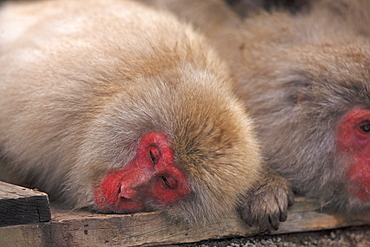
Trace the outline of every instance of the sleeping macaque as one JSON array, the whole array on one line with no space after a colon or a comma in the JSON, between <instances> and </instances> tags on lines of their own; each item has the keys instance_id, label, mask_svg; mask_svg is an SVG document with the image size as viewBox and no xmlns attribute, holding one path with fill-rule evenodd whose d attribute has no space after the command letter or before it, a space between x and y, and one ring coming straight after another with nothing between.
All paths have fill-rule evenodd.
<instances>
[{"instance_id":1,"label":"sleeping macaque","mask_svg":"<svg viewBox=\"0 0 370 247\"><path fill-rule=\"evenodd\" d=\"M50 196L76 208L89 208L104 212L126 213L156 210L164 211L169 218L202 223L223 217L235 209L239 209L248 224L256 224L264 230L277 227L279 220L285 220L287 207L291 200L290 184L286 180L264 168L259 145L254 133L253 122L246 114L242 103L233 93L233 86L227 67L210 48L203 37L168 13L154 11L138 3L121 0L100 1L96 0L82 1L65 0L61 1L13 1L2 3L0 12L0 151L11 171Z\"/></svg>"},{"instance_id":2,"label":"sleeping macaque","mask_svg":"<svg viewBox=\"0 0 370 247\"><path fill-rule=\"evenodd\" d=\"M315 7L307 13L298 13L294 15L287 12L267 12L261 11L237 23L238 16L230 17L230 25L227 20L231 15L230 10L221 2L217 3L218 13L206 12L197 12L196 2L189 0L170 3L169 8L183 18L191 22L208 37L209 42L213 44L222 58L229 64L232 76L238 84L236 91L244 101L248 111L257 119L256 128L262 141L264 155L266 155L268 164L291 182L298 193L319 198L323 207L334 209L338 212L351 213L370 209L370 41L362 25L351 10L356 10L361 1L347 2L348 8L343 17L335 17L334 13L326 8ZM368 6L361 13L367 21L370 16L370 10ZM208 9L212 10L216 1L208 1ZM184 14L184 5L188 5L186 12L191 14ZM224 12L220 9L223 4Z\"/></svg>"},{"instance_id":3,"label":"sleeping macaque","mask_svg":"<svg viewBox=\"0 0 370 247\"><path fill-rule=\"evenodd\" d=\"M249 107L251 113L257 120L259 135L263 143L263 151L272 167L290 181L299 193L320 198L322 206L347 213L370 209L370 89L369 85L370 73L370 40L357 35L355 31L345 27L339 22L333 22L318 10L307 15L292 16L285 13L262 14L244 21L245 31L242 36L244 41L242 51L244 59L239 70L233 75L239 83L238 91Z\"/></svg>"}]
</instances>

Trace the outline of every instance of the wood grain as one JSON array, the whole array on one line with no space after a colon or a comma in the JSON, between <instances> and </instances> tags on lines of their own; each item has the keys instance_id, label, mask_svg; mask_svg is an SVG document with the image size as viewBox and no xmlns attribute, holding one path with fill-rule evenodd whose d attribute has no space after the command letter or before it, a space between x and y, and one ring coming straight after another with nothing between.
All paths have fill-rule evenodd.
<instances>
[{"instance_id":1,"label":"wood grain","mask_svg":"<svg viewBox=\"0 0 370 247\"><path fill-rule=\"evenodd\" d=\"M0 181L0 226L5 226L21 224L37 223L49 221L51 218L49 203L47 194L37 191L14 185Z\"/></svg>"},{"instance_id":2,"label":"wood grain","mask_svg":"<svg viewBox=\"0 0 370 247\"><path fill-rule=\"evenodd\" d=\"M211 238L223 238L229 236L250 236L258 233L257 229L248 227L242 222L236 214L216 222L204 225L192 225L171 221L158 212L122 215L116 214L99 214L86 211L73 211L62 209L52 208L52 221L46 223L4 227L0 227L0 246L4 247L11 246L114 246L143 246L195 242ZM328 229L350 226L370 224L370 214L347 217L320 212L317 201L298 198L296 204L291 208L287 221L281 224L280 229L272 234L300 232Z\"/></svg>"}]
</instances>

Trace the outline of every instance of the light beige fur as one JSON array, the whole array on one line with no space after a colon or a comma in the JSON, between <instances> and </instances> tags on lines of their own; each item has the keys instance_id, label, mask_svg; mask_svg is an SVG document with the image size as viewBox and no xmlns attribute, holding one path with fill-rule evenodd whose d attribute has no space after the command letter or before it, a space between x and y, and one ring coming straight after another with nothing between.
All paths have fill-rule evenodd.
<instances>
[{"instance_id":1,"label":"light beige fur","mask_svg":"<svg viewBox=\"0 0 370 247\"><path fill-rule=\"evenodd\" d=\"M169 14L151 10L136 3L122 0L88 0L84 1L68 0L52 1L18 1L2 3L0 11L0 152L14 172L30 182L36 187L49 193L52 198L61 200L75 207L94 207L93 192L103 175L109 171L121 168L134 157L137 143L142 135L151 131L158 131L168 135L178 164L186 173L192 189L191 195L168 208L157 208L164 210L171 216L192 221L204 221L225 215L235 208L244 197L250 193L260 176L261 162L259 145L253 133L253 122L245 113L242 104L232 93L232 84L225 66L202 38L187 25L182 24Z\"/></svg>"}]
</instances>

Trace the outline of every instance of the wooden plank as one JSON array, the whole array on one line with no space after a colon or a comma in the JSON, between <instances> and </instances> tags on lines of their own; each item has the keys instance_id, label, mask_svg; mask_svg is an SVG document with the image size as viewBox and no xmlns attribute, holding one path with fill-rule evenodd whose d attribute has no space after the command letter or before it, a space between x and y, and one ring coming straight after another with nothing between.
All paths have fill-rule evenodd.
<instances>
[{"instance_id":1,"label":"wooden plank","mask_svg":"<svg viewBox=\"0 0 370 247\"><path fill-rule=\"evenodd\" d=\"M51 218L48 196L45 193L29 189L11 184L0 181L0 226L5 226L21 224L37 223L49 221Z\"/></svg>"},{"instance_id":2,"label":"wooden plank","mask_svg":"<svg viewBox=\"0 0 370 247\"><path fill-rule=\"evenodd\" d=\"M205 225L192 225L170 221L157 212L124 215L112 214L98 214L85 211L73 211L57 209L52 209L52 221L48 223L5 227L0 228L0 246L61 246L141 246L195 242L211 238L219 239L229 236L249 236L257 234L257 230L246 226L236 214L216 222ZM370 214L347 217L331 215L318 211L318 205L315 201L298 198L296 204L291 208L287 221L281 224L280 229L272 234L299 232L338 228L340 227L370 224Z\"/></svg>"}]
</instances>

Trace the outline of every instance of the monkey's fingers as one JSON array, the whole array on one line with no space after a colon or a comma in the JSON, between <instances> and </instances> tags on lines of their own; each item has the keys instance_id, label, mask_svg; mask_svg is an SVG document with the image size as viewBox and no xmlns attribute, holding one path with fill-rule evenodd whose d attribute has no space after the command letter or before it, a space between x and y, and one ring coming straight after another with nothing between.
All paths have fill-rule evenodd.
<instances>
[{"instance_id":1,"label":"monkey's fingers","mask_svg":"<svg viewBox=\"0 0 370 247\"><path fill-rule=\"evenodd\" d=\"M254 202L249 202L243 205L245 206L240 211L243 221L250 226L257 226L260 232L268 233L272 230L277 230L279 225L279 222L277 214L269 214L265 212L261 212L264 210L254 210L258 208L254 206L253 207Z\"/></svg>"},{"instance_id":2,"label":"monkey's fingers","mask_svg":"<svg viewBox=\"0 0 370 247\"><path fill-rule=\"evenodd\" d=\"M288 193L288 200L287 204L284 203L278 204L282 206L280 209L280 216L279 220L282 222L286 221L288 217L288 208L293 205L294 201L294 194L292 190L289 190Z\"/></svg>"},{"instance_id":3,"label":"monkey's fingers","mask_svg":"<svg viewBox=\"0 0 370 247\"><path fill-rule=\"evenodd\" d=\"M272 230L277 230L278 228L281 216L280 206L276 204L276 200L273 196L260 194L256 195L251 194L249 198L245 201L240 209L241 216L244 222L250 226L254 226L258 227L260 232L269 232Z\"/></svg>"},{"instance_id":4,"label":"monkey's fingers","mask_svg":"<svg viewBox=\"0 0 370 247\"><path fill-rule=\"evenodd\" d=\"M253 225L258 227L261 232L267 232L278 229L280 222L287 220L287 213L288 207L294 202L294 195L290 188L290 183L283 178L274 173L269 171L264 176L259 183L256 189L252 191L244 201L240 208L241 217L247 224L251 226Z\"/></svg>"}]
</instances>

